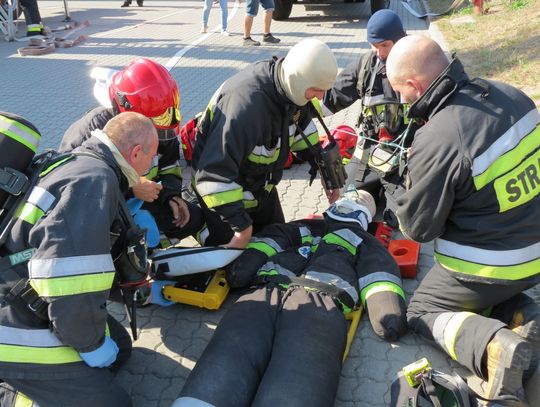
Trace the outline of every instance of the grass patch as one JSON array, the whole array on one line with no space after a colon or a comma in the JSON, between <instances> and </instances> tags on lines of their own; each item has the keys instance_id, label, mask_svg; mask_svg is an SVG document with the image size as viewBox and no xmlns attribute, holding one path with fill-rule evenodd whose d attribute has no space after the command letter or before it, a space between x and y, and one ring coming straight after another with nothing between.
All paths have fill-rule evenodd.
<instances>
[{"instance_id":1,"label":"grass patch","mask_svg":"<svg viewBox=\"0 0 540 407\"><path fill-rule=\"evenodd\" d=\"M436 22L452 52L457 52L458 56L462 61L471 77L477 76L509 83L525 91L540 105L540 0L491 0L484 3L484 7L490 9L486 15L472 17L472 6L464 7L450 15L440 18Z\"/></svg>"}]
</instances>

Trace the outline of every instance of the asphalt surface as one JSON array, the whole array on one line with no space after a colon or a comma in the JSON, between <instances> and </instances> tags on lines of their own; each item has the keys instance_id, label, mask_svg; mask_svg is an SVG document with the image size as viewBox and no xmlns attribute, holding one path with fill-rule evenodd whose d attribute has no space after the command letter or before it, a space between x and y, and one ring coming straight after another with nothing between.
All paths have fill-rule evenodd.
<instances>
[{"instance_id":1,"label":"asphalt surface","mask_svg":"<svg viewBox=\"0 0 540 407\"><path fill-rule=\"evenodd\" d=\"M220 12L218 4L214 6L209 20L210 34L200 34L202 1L145 1L144 7L121 8L119 1L69 1L71 19L80 22L89 20L89 26L68 37L84 34L89 37L81 44L46 55L33 57L19 57L16 50L27 42L5 42L0 37L0 110L14 112L27 118L39 128L43 136L41 149L57 147L63 133L69 125L98 104L93 95L93 81L88 74L94 66L122 69L135 57L149 57L167 66L181 89L181 110L186 120L204 108L215 89L227 78L252 62L275 55L284 56L289 48L302 39L312 37L326 42L334 50L340 68L355 60L368 49L365 28L369 15L369 3L335 3L315 5L294 4L291 19L272 23L272 33L283 41L277 45L244 48L241 34L245 3L229 2L229 38L220 34ZM135 343L132 357L117 378L132 396L136 407L168 407L178 395L186 378L204 349L221 317L236 297L233 292L217 312L180 304L167 308L152 306L138 310L140 337ZM389 404L390 383L402 367L422 357L428 357L435 368L448 372L458 367L447 356L424 341L409 333L397 343L386 343L376 337L364 315L342 371L335 407L381 407ZM327 203L319 183L308 186L307 166L293 166L286 174L279 188L287 221L324 211ZM432 36L444 46L444 40L427 20L415 18L404 10L398 1L392 0L392 7L401 17L407 32ZM62 2L41 0L39 4L44 23L51 28L63 26L64 10ZM417 279L404 280L404 286L409 298L432 263L432 244L422 245ZM358 105L353 106L326 121L330 128L343 124L354 125L358 112ZM110 308L115 317L127 325L127 320L122 307L112 304ZM255 19L252 37L261 39L262 19L262 14ZM18 36L24 36L25 26L21 21ZM535 390L540 387L536 376L533 380ZM56 33L62 37L67 31ZM468 372L458 369L466 377Z\"/></svg>"}]
</instances>

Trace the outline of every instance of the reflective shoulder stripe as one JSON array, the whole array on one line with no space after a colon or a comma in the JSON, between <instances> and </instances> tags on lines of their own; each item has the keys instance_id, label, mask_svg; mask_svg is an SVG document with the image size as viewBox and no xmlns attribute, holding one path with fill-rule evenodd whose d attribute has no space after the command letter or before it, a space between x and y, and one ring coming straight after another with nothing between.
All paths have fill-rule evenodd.
<instances>
[{"instance_id":1,"label":"reflective shoulder stripe","mask_svg":"<svg viewBox=\"0 0 540 407\"><path fill-rule=\"evenodd\" d=\"M14 120L8 118L0 114L0 132L18 142L24 145L34 152L35 154L38 148L41 137L39 134L27 126L21 123Z\"/></svg>"},{"instance_id":2,"label":"reflective shoulder stripe","mask_svg":"<svg viewBox=\"0 0 540 407\"><path fill-rule=\"evenodd\" d=\"M329 284L346 291L353 301L354 304L358 303L359 295L356 289L348 282L342 278L334 274L320 272L314 271L307 271L304 278L309 279L323 283Z\"/></svg>"},{"instance_id":3,"label":"reflective shoulder stripe","mask_svg":"<svg viewBox=\"0 0 540 407\"><path fill-rule=\"evenodd\" d=\"M335 244L343 247L349 251L353 255L355 255L357 246L361 243L363 239L348 229L340 229L328 234L323 237L323 241L328 244Z\"/></svg>"},{"instance_id":4,"label":"reflective shoulder stripe","mask_svg":"<svg viewBox=\"0 0 540 407\"><path fill-rule=\"evenodd\" d=\"M277 253L283 252L283 250L280 246L275 240L268 238L257 237L253 237L246 247L249 249L254 249L265 253L269 258Z\"/></svg>"},{"instance_id":5,"label":"reflective shoulder stripe","mask_svg":"<svg viewBox=\"0 0 540 407\"><path fill-rule=\"evenodd\" d=\"M70 155L60 160L55 162L43 170L39 175L40 177L44 177L52 171L75 157L75 155Z\"/></svg>"},{"instance_id":6,"label":"reflective shoulder stripe","mask_svg":"<svg viewBox=\"0 0 540 407\"><path fill-rule=\"evenodd\" d=\"M99 255L78 256L49 259L32 259L29 263L29 274L30 278L43 278L62 277L105 272L111 272L115 270L113 260L111 254L103 254Z\"/></svg>"},{"instance_id":7,"label":"reflective shoulder stripe","mask_svg":"<svg viewBox=\"0 0 540 407\"><path fill-rule=\"evenodd\" d=\"M370 274L359 279L359 286L361 290L371 284L377 282L381 282L386 281L391 282L401 287L403 283L399 277L387 272L380 271L378 272L374 272Z\"/></svg>"},{"instance_id":8,"label":"reflective shoulder stripe","mask_svg":"<svg viewBox=\"0 0 540 407\"><path fill-rule=\"evenodd\" d=\"M433 335L435 340L453 359L457 361L457 356L455 350L455 344L459 331L465 320L476 314L469 312L456 312L458 313L449 312L447 313L443 313L438 316L435 321L433 331Z\"/></svg>"},{"instance_id":9,"label":"reflective shoulder stripe","mask_svg":"<svg viewBox=\"0 0 540 407\"><path fill-rule=\"evenodd\" d=\"M365 307L367 299L373 295L380 292L392 292L400 296L405 300L405 294L401 286L388 281L384 282L376 282L362 289L360 294L362 303Z\"/></svg>"},{"instance_id":10,"label":"reflective shoulder stripe","mask_svg":"<svg viewBox=\"0 0 540 407\"><path fill-rule=\"evenodd\" d=\"M524 138L536 128L540 122L540 112L536 109L534 109L529 112L511 127L500 137L483 153L473 160L472 173L473 177L478 177L483 173L500 157L517 146L521 141Z\"/></svg>"},{"instance_id":11,"label":"reflective shoulder stripe","mask_svg":"<svg viewBox=\"0 0 540 407\"><path fill-rule=\"evenodd\" d=\"M492 250L477 248L439 238L434 241L434 251L439 254L467 261L489 265L501 266L516 265L528 262L540 258L540 242L522 248L509 250Z\"/></svg>"},{"instance_id":12,"label":"reflective shoulder stripe","mask_svg":"<svg viewBox=\"0 0 540 407\"><path fill-rule=\"evenodd\" d=\"M37 222L52 205L56 198L42 187L35 186L32 190L28 199L22 206L17 209L14 216L27 222L33 225L37 223Z\"/></svg>"}]
</instances>

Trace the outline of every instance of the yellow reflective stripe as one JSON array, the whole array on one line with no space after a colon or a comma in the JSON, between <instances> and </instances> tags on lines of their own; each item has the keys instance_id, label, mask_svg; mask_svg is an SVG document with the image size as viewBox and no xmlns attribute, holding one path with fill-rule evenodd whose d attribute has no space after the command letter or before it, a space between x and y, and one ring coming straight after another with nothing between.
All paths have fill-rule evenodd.
<instances>
[{"instance_id":1,"label":"yellow reflective stripe","mask_svg":"<svg viewBox=\"0 0 540 407\"><path fill-rule=\"evenodd\" d=\"M344 248L348 251L354 256L356 253L356 247L352 245L352 244L341 237L334 233L329 233L331 234L328 234L323 237L323 241L328 244L334 244L340 246Z\"/></svg>"},{"instance_id":2,"label":"yellow reflective stripe","mask_svg":"<svg viewBox=\"0 0 540 407\"><path fill-rule=\"evenodd\" d=\"M17 393L13 407L32 407L33 405L33 401L27 397L27 396L20 392L17 392Z\"/></svg>"},{"instance_id":3,"label":"yellow reflective stripe","mask_svg":"<svg viewBox=\"0 0 540 407\"><path fill-rule=\"evenodd\" d=\"M320 115L323 116L322 108L321 105L321 101L317 98L315 97L311 99L311 102L312 104Z\"/></svg>"},{"instance_id":4,"label":"yellow reflective stripe","mask_svg":"<svg viewBox=\"0 0 540 407\"><path fill-rule=\"evenodd\" d=\"M242 188L237 188L237 189L219 192L203 196L202 198L204 202L208 208L212 208L234 202L243 201L243 192Z\"/></svg>"},{"instance_id":5,"label":"yellow reflective stripe","mask_svg":"<svg viewBox=\"0 0 540 407\"><path fill-rule=\"evenodd\" d=\"M72 295L95 292L105 291L111 288L115 273L113 272L105 272L107 273L89 274L57 278L40 279L30 278L30 284L40 296L47 297L52 297Z\"/></svg>"},{"instance_id":6,"label":"yellow reflective stripe","mask_svg":"<svg viewBox=\"0 0 540 407\"><path fill-rule=\"evenodd\" d=\"M254 249L264 253L265 254L269 257L274 256L277 252L277 250L270 245L266 243L262 242L249 242L246 248L249 249Z\"/></svg>"},{"instance_id":7,"label":"yellow reflective stripe","mask_svg":"<svg viewBox=\"0 0 540 407\"><path fill-rule=\"evenodd\" d=\"M44 348L12 345L8 345L0 344L0 362L21 363L50 364L58 364L78 362L82 360L78 352L71 347L66 346L54 347L48 347Z\"/></svg>"},{"instance_id":8,"label":"yellow reflective stripe","mask_svg":"<svg viewBox=\"0 0 540 407\"><path fill-rule=\"evenodd\" d=\"M22 219L30 224L35 225L40 218L44 215L44 212L38 207L32 204L27 202L21 207L19 207L15 213L14 217Z\"/></svg>"},{"instance_id":9,"label":"yellow reflective stripe","mask_svg":"<svg viewBox=\"0 0 540 407\"><path fill-rule=\"evenodd\" d=\"M74 155L71 155L54 163L42 171L39 175L41 177L45 176L46 175L59 166L72 159L73 157L74 159Z\"/></svg>"},{"instance_id":10,"label":"yellow reflective stripe","mask_svg":"<svg viewBox=\"0 0 540 407\"><path fill-rule=\"evenodd\" d=\"M243 202L244 208L248 209L252 208L256 208L258 205L258 200L254 199L252 200L248 200L244 199Z\"/></svg>"},{"instance_id":11,"label":"yellow reflective stripe","mask_svg":"<svg viewBox=\"0 0 540 407\"><path fill-rule=\"evenodd\" d=\"M302 137L302 139L293 144L291 148L292 151L298 151L303 150L309 148L309 147L305 140ZM318 132L310 133L307 137L310 143L314 146L318 144L319 142L319 137Z\"/></svg>"},{"instance_id":12,"label":"yellow reflective stripe","mask_svg":"<svg viewBox=\"0 0 540 407\"><path fill-rule=\"evenodd\" d=\"M179 178L181 178L181 168L177 166L176 166L168 168L159 170L158 171L159 175L163 175L168 174L173 175Z\"/></svg>"},{"instance_id":13,"label":"yellow reflective stripe","mask_svg":"<svg viewBox=\"0 0 540 407\"><path fill-rule=\"evenodd\" d=\"M446 256L439 253L435 253L435 257L440 264L446 268L454 272L488 278L511 280L518 280L533 276L540 272L540 258L520 264L504 266L494 266L471 262Z\"/></svg>"},{"instance_id":14,"label":"yellow reflective stripe","mask_svg":"<svg viewBox=\"0 0 540 407\"><path fill-rule=\"evenodd\" d=\"M278 147L273 153L271 156L259 155L252 153L248 156L248 160L256 164L270 164L278 160L280 150Z\"/></svg>"},{"instance_id":15,"label":"yellow reflective stripe","mask_svg":"<svg viewBox=\"0 0 540 407\"><path fill-rule=\"evenodd\" d=\"M157 177L158 175L158 170L159 170L157 166L153 166L145 175L145 177L150 180L151 180Z\"/></svg>"},{"instance_id":16,"label":"yellow reflective stripe","mask_svg":"<svg viewBox=\"0 0 540 407\"><path fill-rule=\"evenodd\" d=\"M453 360L457 361L457 356L455 352L455 344L458 333L464 321L475 314L470 312L460 312L453 316L448 322L444 330L444 341L446 350Z\"/></svg>"},{"instance_id":17,"label":"yellow reflective stripe","mask_svg":"<svg viewBox=\"0 0 540 407\"><path fill-rule=\"evenodd\" d=\"M492 181L515 168L516 164L520 163L533 151L539 147L540 130L540 126L537 126L536 129L523 138L516 147L497 158L483 173L473 177L474 183L477 190L479 190Z\"/></svg>"},{"instance_id":18,"label":"yellow reflective stripe","mask_svg":"<svg viewBox=\"0 0 540 407\"><path fill-rule=\"evenodd\" d=\"M500 208L500 212L504 212L527 203L536 197L540 192L540 148L536 153L523 162L511 172L497 179L494 183L494 188Z\"/></svg>"},{"instance_id":19,"label":"yellow reflective stripe","mask_svg":"<svg viewBox=\"0 0 540 407\"><path fill-rule=\"evenodd\" d=\"M24 145L28 148L35 153L37 151L41 137L40 135L29 127L17 121L7 118L6 116L0 115L0 132L18 142Z\"/></svg>"},{"instance_id":20,"label":"yellow reflective stripe","mask_svg":"<svg viewBox=\"0 0 540 407\"><path fill-rule=\"evenodd\" d=\"M394 283L386 281L381 281L369 285L361 290L361 301L364 306L366 305L366 300L371 296L377 293L382 292L392 292L397 294L401 296L405 301L405 294L402 288L398 285Z\"/></svg>"}]
</instances>

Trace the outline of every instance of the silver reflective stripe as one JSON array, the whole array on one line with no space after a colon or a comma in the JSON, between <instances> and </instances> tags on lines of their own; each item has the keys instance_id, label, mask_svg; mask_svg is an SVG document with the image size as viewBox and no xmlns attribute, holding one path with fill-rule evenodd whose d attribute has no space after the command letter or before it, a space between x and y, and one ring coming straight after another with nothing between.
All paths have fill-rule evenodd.
<instances>
[{"instance_id":1,"label":"silver reflective stripe","mask_svg":"<svg viewBox=\"0 0 540 407\"><path fill-rule=\"evenodd\" d=\"M190 397L181 397L177 399L176 399L172 405L171 407L217 407L213 405L199 399L194 398Z\"/></svg>"},{"instance_id":2,"label":"silver reflective stripe","mask_svg":"<svg viewBox=\"0 0 540 407\"><path fill-rule=\"evenodd\" d=\"M317 128L313 120L311 120L306 127L306 128L303 129L304 133L309 136L310 135L317 132Z\"/></svg>"},{"instance_id":3,"label":"silver reflective stripe","mask_svg":"<svg viewBox=\"0 0 540 407\"><path fill-rule=\"evenodd\" d=\"M311 236L311 230L310 232L309 228L303 226L299 228L299 231L302 238L309 237Z\"/></svg>"},{"instance_id":4,"label":"silver reflective stripe","mask_svg":"<svg viewBox=\"0 0 540 407\"><path fill-rule=\"evenodd\" d=\"M261 270L268 271L274 270L279 273L277 274L284 275L290 277L294 277L296 276L293 272L286 268L280 265L275 263L272 261L268 261L261 269Z\"/></svg>"},{"instance_id":5,"label":"silver reflective stripe","mask_svg":"<svg viewBox=\"0 0 540 407\"><path fill-rule=\"evenodd\" d=\"M452 312L447 312L439 314L434 322L433 331L434 340L440 345L442 349L448 350L445 345L444 332L446 327L451 318L456 314Z\"/></svg>"},{"instance_id":6,"label":"silver reflective stripe","mask_svg":"<svg viewBox=\"0 0 540 407\"><path fill-rule=\"evenodd\" d=\"M464 245L438 238L434 241L434 251L440 254L474 263L478 263L486 265L499 266L507 266L521 264L540 258L540 242L534 244L523 248L510 250L494 250L482 249Z\"/></svg>"},{"instance_id":7,"label":"silver reflective stripe","mask_svg":"<svg viewBox=\"0 0 540 407\"><path fill-rule=\"evenodd\" d=\"M0 326L0 343L8 345L17 345L33 347L54 347L65 346L49 329L24 329L4 326Z\"/></svg>"},{"instance_id":8,"label":"silver reflective stripe","mask_svg":"<svg viewBox=\"0 0 540 407\"><path fill-rule=\"evenodd\" d=\"M481 174L489 168L500 156L516 147L520 142L524 138L535 129L535 128L540 122L540 111L533 109L523 117L494 142L485 152L473 159L472 173L473 177Z\"/></svg>"},{"instance_id":9,"label":"silver reflective stripe","mask_svg":"<svg viewBox=\"0 0 540 407\"><path fill-rule=\"evenodd\" d=\"M401 283L402 283L400 278L390 273L382 271L378 271L380 272L375 272L368 275L359 279L359 284L360 290L362 290L369 285L378 282L391 282L401 287Z\"/></svg>"},{"instance_id":10,"label":"silver reflective stripe","mask_svg":"<svg viewBox=\"0 0 540 407\"><path fill-rule=\"evenodd\" d=\"M280 149L281 145L281 139L278 139L276 146L271 149L266 148L265 146L260 146L258 145L253 149L251 154L258 156L270 157L274 156L276 150Z\"/></svg>"},{"instance_id":11,"label":"silver reflective stripe","mask_svg":"<svg viewBox=\"0 0 540 407\"><path fill-rule=\"evenodd\" d=\"M232 182L228 183L222 182L214 182L204 181L196 184L196 188L200 195L204 196L228 191L241 189L241 186L239 184Z\"/></svg>"},{"instance_id":12,"label":"silver reflective stripe","mask_svg":"<svg viewBox=\"0 0 540 407\"><path fill-rule=\"evenodd\" d=\"M340 277L333 274L314 271L309 271L305 274L305 278L324 283L330 284L334 286L342 289L346 291L355 303L359 300L359 296L357 290L349 283Z\"/></svg>"},{"instance_id":13,"label":"silver reflective stripe","mask_svg":"<svg viewBox=\"0 0 540 407\"><path fill-rule=\"evenodd\" d=\"M257 237L253 237L250 242L253 243L264 243L271 247L278 253L283 252L283 250L280 246L275 240L268 238Z\"/></svg>"},{"instance_id":14,"label":"silver reflective stripe","mask_svg":"<svg viewBox=\"0 0 540 407\"><path fill-rule=\"evenodd\" d=\"M170 169L174 169L175 168L180 167L180 163L177 159L177 161L171 165L163 167L160 168L160 172L165 172Z\"/></svg>"},{"instance_id":15,"label":"silver reflective stripe","mask_svg":"<svg viewBox=\"0 0 540 407\"><path fill-rule=\"evenodd\" d=\"M380 102L384 100L384 95L382 94L378 95L372 96L364 96L363 101L362 103L364 107L368 107L375 104Z\"/></svg>"},{"instance_id":16,"label":"silver reflective stripe","mask_svg":"<svg viewBox=\"0 0 540 407\"><path fill-rule=\"evenodd\" d=\"M92 274L104 272L111 272L115 270L111 254L105 254L101 255L80 256L49 259L31 259L28 266L30 278L41 278L60 277L77 275Z\"/></svg>"},{"instance_id":17,"label":"silver reflective stripe","mask_svg":"<svg viewBox=\"0 0 540 407\"><path fill-rule=\"evenodd\" d=\"M289 135L294 135L296 131L296 127L293 123L292 125L289 125ZM299 137L301 137L300 135Z\"/></svg>"},{"instance_id":18,"label":"silver reflective stripe","mask_svg":"<svg viewBox=\"0 0 540 407\"><path fill-rule=\"evenodd\" d=\"M325 116L331 115L334 113L321 101L319 101L320 108L321 108L323 118Z\"/></svg>"},{"instance_id":19,"label":"silver reflective stripe","mask_svg":"<svg viewBox=\"0 0 540 407\"><path fill-rule=\"evenodd\" d=\"M243 200L252 201L250 200L255 200L255 198L252 192L243 190Z\"/></svg>"},{"instance_id":20,"label":"silver reflective stripe","mask_svg":"<svg viewBox=\"0 0 540 407\"><path fill-rule=\"evenodd\" d=\"M341 229L331 232L339 236L347 241L351 244L356 247L362 243L363 239L348 229Z\"/></svg>"},{"instance_id":21,"label":"silver reflective stripe","mask_svg":"<svg viewBox=\"0 0 540 407\"><path fill-rule=\"evenodd\" d=\"M22 124L19 124L24 127L24 129L17 126L17 122L8 119L0 115L0 129L4 132L9 132L20 138L33 147L34 151L38 149L40 139L38 134L33 132L31 129Z\"/></svg>"},{"instance_id":22,"label":"silver reflective stripe","mask_svg":"<svg viewBox=\"0 0 540 407\"><path fill-rule=\"evenodd\" d=\"M32 191L27 201L27 202L32 204L40 208L44 213L51 207L55 200L55 197L43 188L41 187L37 186L32 189Z\"/></svg>"}]
</instances>

